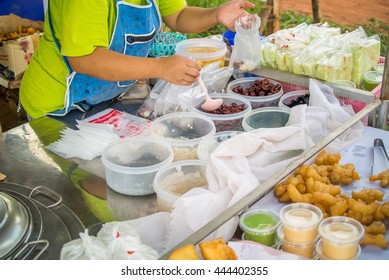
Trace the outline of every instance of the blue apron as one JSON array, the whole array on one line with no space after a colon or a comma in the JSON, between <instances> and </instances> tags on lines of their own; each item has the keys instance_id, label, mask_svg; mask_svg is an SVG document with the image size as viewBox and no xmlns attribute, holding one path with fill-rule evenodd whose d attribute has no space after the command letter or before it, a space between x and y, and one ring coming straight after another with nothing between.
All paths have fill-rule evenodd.
<instances>
[{"instance_id":1,"label":"blue apron","mask_svg":"<svg viewBox=\"0 0 389 280\"><path fill-rule=\"evenodd\" d=\"M158 8L154 0L148 0L146 5L140 6L124 2L125 1L116 0L117 14L114 30L110 44L108 49L131 56L146 57L152 44L154 38L158 33L161 27L161 19ZM117 82L106 81L73 71L70 66L67 57L63 56L64 61L68 68L70 73L67 77L67 88L64 103L64 108L47 114L52 115L62 116L74 109L78 109L85 112L92 106L105 101L113 99L125 93L137 80L133 80ZM49 23L53 38L59 50L61 50L58 40L55 37L49 12Z\"/></svg>"}]
</instances>

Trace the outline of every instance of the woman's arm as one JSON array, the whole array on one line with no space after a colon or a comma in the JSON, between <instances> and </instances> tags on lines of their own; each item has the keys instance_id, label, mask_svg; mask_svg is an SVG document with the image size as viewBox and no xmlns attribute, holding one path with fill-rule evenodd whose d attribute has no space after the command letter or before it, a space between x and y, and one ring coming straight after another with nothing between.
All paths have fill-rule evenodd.
<instances>
[{"instance_id":1,"label":"woman's arm","mask_svg":"<svg viewBox=\"0 0 389 280\"><path fill-rule=\"evenodd\" d=\"M191 7L187 6L176 13L163 18L164 23L170 28L176 31L184 33L197 33L202 32L210 28L219 23L234 31L235 21L239 18L247 15L248 13L243 9L252 9L256 5L248 1L240 0L233 0L214 8Z\"/></svg>"},{"instance_id":2,"label":"woman's arm","mask_svg":"<svg viewBox=\"0 0 389 280\"><path fill-rule=\"evenodd\" d=\"M159 78L175 84L184 85L190 85L198 78L201 67L194 61L182 56L172 56L164 58L149 58L124 55L107 49L98 47L92 54L78 57L68 57L72 69L78 73L85 74L101 79L111 81L135 80L149 78Z\"/></svg>"}]
</instances>

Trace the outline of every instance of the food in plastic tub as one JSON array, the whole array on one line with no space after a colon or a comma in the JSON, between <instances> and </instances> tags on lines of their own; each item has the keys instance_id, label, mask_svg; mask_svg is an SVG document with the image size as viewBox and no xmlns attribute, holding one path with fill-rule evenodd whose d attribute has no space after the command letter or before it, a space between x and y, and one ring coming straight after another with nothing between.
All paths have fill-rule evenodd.
<instances>
[{"instance_id":1,"label":"food in plastic tub","mask_svg":"<svg viewBox=\"0 0 389 280\"><path fill-rule=\"evenodd\" d=\"M283 94L283 90L282 85L278 82L270 79L258 77L250 77L246 78L243 78L231 81L227 87L227 93L236 94L240 95L249 100L253 109L262 107L277 106L280 98Z\"/></svg>"},{"instance_id":2,"label":"food in plastic tub","mask_svg":"<svg viewBox=\"0 0 389 280\"><path fill-rule=\"evenodd\" d=\"M374 71L376 71L382 73L383 73L385 65L383 64L385 63L379 63L374 66Z\"/></svg>"},{"instance_id":3,"label":"food in plastic tub","mask_svg":"<svg viewBox=\"0 0 389 280\"><path fill-rule=\"evenodd\" d=\"M317 229L319 224L322 219L323 215L321 210L316 206L306 203L293 203L285 206L281 209L279 214L283 227L284 240L295 243L307 243L312 242L316 240L318 231Z\"/></svg>"},{"instance_id":4,"label":"food in plastic tub","mask_svg":"<svg viewBox=\"0 0 389 280\"><path fill-rule=\"evenodd\" d=\"M333 259L324 254L322 250L322 239L319 239L315 246L315 254L317 259L322 260L336 260L338 259ZM355 260L359 258L361 251L361 247L358 243L357 247L357 251L354 257L348 260Z\"/></svg>"},{"instance_id":5,"label":"food in plastic tub","mask_svg":"<svg viewBox=\"0 0 389 280\"><path fill-rule=\"evenodd\" d=\"M196 187L206 188L208 184L205 173L206 171L206 161L196 160L183 160L181 161L175 162L170 165L160 169L157 173L153 184L157 197L157 202L159 211L170 212L175 201L186 192Z\"/></svg>"},{"instance_id":6,"label":"food in plastic tub","mask_svg":"<svg viewBox=\"0 0 389 280\"><path fill-rule=\"evenodd\" d=\"M296 91L292 91L285 94L281 97L278 104L280 108L291 108L295 106L305 104L309 105L309 99L310 95L308 90L298 90Z\"/></svg>"},{"instance_id":7,"label":"food in plastic tub","mask_svg":"<svg viewBox=\"0 0 389 280\"><path fill-rule=\"evenodd\" d=\"M282 127L286 125L289 119L290 109L277 107L266 107L262 108L258 108L253 110L245 115L243 119L242 125L245 132L250 131L255 129L264 128L271 128Z\"/></svg>"},{"instance_id":8,"label":"food in plastic tub","mask_svg":"<svg viewBox=\"0 0 389 280\"><path fill-rule=\"evenodd\" d=\"M209 158L212 152L216 149L218 145L224 141L229 139L240 133L243 133L240 131L223 131L215 133L214 137L201 140L198 146L197 151L198 158L201 160L209 160Z\"/></svg>"},{"instance_id":9,"label":"food in plastic tub","mask_svg":"<svg viewBox=\"0 0 389 280\"><path fill-rule=\"evenodd\" d=\"M273 246L276 241L276 233L277 229L280 224L280 220L278 214L272 211L263 209L251 209L243 213L240 217L239 226L244 232L244 236L245 240L249 240L253 241L269 246Z\"/></svg>"},{"instance_id":10,"label":"food in plastic tub","mask_svg":"<svg viewBox=\"0 0 389 280\"><path fill-rule=\"evenodd\" d=\"M315 258L315 246L317 239L317 237L313 240L309 242L302 243L298 242L299 243L289 241L284 238L284 230L282 225L278 227L277 232L277 238L279 241L278 249L283 251L305 257L306 258L311 259Z\"/></svg>"},{"instance_id":11,"label":"food in plastic tub","mask_svg":"<svg viewBox=\"0 0 389 280\"><path fill-rule=\"evenodd\" d=\"M105 169L105 176L108 186L118 193L137 196L154 193L153 184L155 175L160 168L170 165L173 160L173 151L170 145L163 141L154 140L147 137L141 137L135 136L117 140L108 145L103 151L101 159Z\"/></svg>"},{"instance_id":12,"label":"food in plastic tub","mask_svg":"<svg viewBox=\"0 0 389 280\"><path fill-rule=\"evenodd\" d=\"M380 84L381 84L383 78L383 74L377 71L369 71L364 73L364 79L363 88L368 91L372 91L375 88Z\"/></svg>"},{"instance_id":13,"label":"food in plastic tub","mask_svg":"<svg viewBox=\"0 0 389 280\"><path fill-rule=\"evenodd\" d=\"M224 67L225 61L225 55L227 51L226 43L216 39L198 38L193 39L188 39L177 43L176 48L176 55L180 55L194 59L201 67L217 62L219 62L220 68Z\"/></svg>"},{"instance_id":14,"label":"food in plastic tub","mask_svg":"<svg viewBox=\"0 0 389 280\"><path fill-rule=\"evenodd\" d=\"M223 103L221 107L217 110L212 112L207 112L201 109L201 104L195 104L191 107L191 111L199 115L201 115L210 119L213 121L217 132L226 131L243 131L242 122L244 115L248 113L252 110L250 102L245 98L235 94L231 94L225 93L218 94L214 93L209 95L212 99L223 99Z\"/></svg>"},{"instance_id":15,"label":"food in plastic tub","mask_svg":"<svg viewBox=\"0 0 389 280\"><path fill-rule=\"evenodd\" d=\"M197 147L201 140L207 137L213 137L216 131L214 122L209 118L193 112L179 112L177 113L173 113L167 114L156 119L152 122L151 129L151 134L155 139L167 142L172 147L174 155L174 161L183 160L198 159L197 154Z\"/></svg>"},{"instance_id":16,"label":"food in plastic tub","mask_svg":"<svg viewBox=\"0 0 389 280\"><path fill-rule=\"evenodd\" d=\"M332 259L348 260L356 257L358 252L359 241L362 239L365 232L363 225L358 221L352 218L345 217L339 216L336 216L327 218L320 222L318 228L322 241L322 253L329 258Z\"/></svg>"}]
</instances>

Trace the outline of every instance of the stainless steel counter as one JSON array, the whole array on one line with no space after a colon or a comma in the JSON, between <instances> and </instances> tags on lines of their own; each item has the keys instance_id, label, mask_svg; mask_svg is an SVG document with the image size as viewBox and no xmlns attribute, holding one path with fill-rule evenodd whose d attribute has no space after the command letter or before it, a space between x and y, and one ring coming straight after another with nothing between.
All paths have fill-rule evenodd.
<instances>
[{"instance_id":1,"label":"stainless steel counter","mask_svg":"<svg viewBox=\"0 0 389 280\"><path fill-rule=\"evenodd\" d=\"M32 188L39 186L46 186L62 196L62 202L80 218L85 227L93 229L95 225L114 220L125 220L148 215L157 211L156 196L152 195L138 197L123 195L115 192L108 187L104 178L104 170L99 157L89 162L78 159L65 159L45 149L45 146L59 139L61 130L67 127L75 128L76 119L82 119L82 113L74 111L61 118L44 117L22 125L0 134L0 172L6 175L6 182L17 183ZM135 112L139 105L135 104L126 104L122 102L109 102L93 109L88 116L96 113L108 107L114 108L131 113Z\"/></svg>"}]
</instances>

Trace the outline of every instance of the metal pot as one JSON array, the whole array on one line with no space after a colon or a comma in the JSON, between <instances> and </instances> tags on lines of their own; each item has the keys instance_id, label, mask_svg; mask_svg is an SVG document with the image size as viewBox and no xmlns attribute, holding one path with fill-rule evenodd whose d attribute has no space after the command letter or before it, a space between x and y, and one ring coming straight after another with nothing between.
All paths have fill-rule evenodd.
<instances>
[{"instance_id":1,"label":"metal pot","mask_svg":"<svg viewBox=\"0 0 389 280\"><path fill-rule=\"evenodd\" d=\"M25 240L31 231L31 214L25 205L19 202L14 198L5 193L0 193L0 259L5 258L24 240Z\"/></svg>"}]
</instances>

